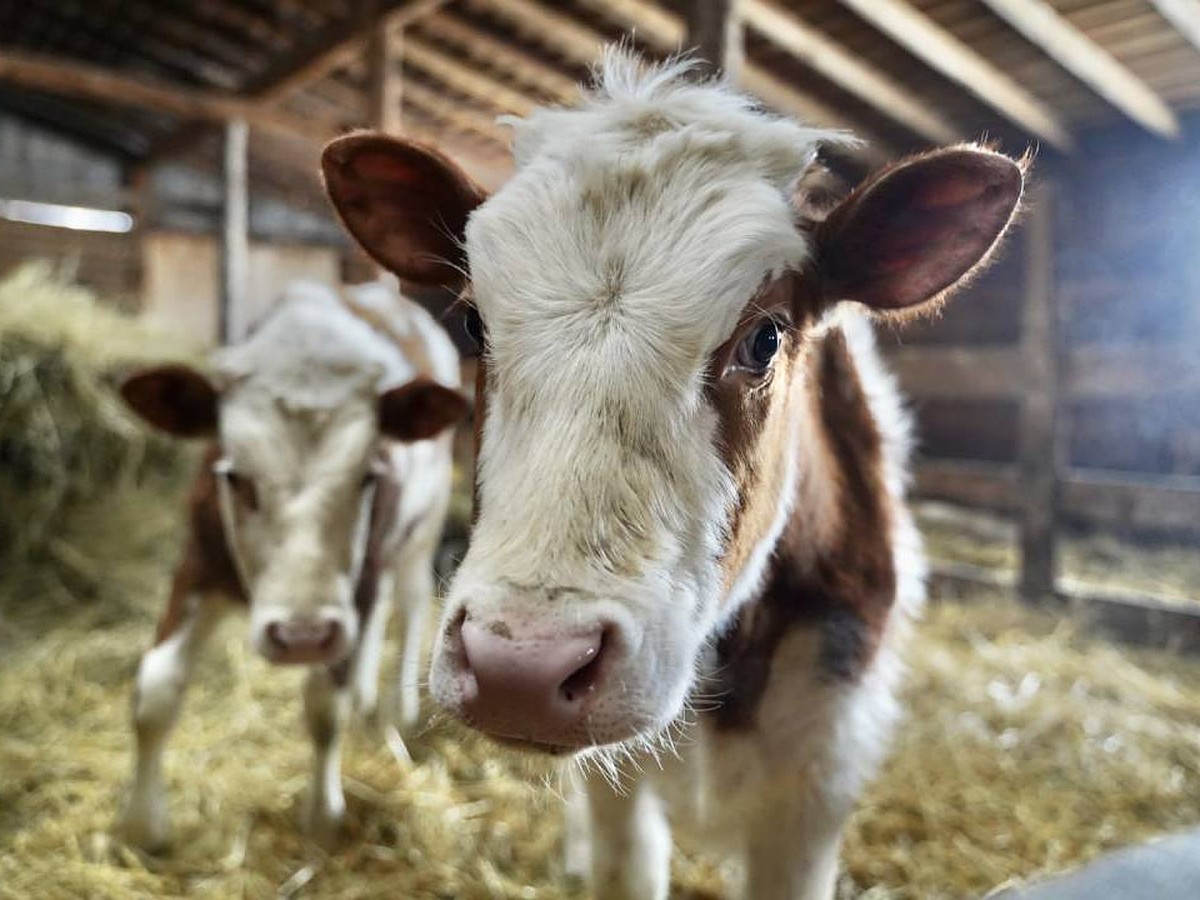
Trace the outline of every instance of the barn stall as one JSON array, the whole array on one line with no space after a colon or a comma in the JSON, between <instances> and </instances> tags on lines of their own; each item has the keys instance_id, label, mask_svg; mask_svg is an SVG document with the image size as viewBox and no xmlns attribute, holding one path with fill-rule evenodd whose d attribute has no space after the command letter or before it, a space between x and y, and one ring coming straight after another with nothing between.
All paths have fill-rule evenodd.
<instances>
[{"instance_id":1,"label":"barn stall","mask_svg":"<svg viewBox=\"0 0 1200 900\"><path fill-rule=\"evenodd\" d=\"M651 59L694 45L773 110L864 136L864 148L825 154L827 189L843 193L886 160L923 147L985 136L1013 155L1034 148L1036 178L1024 222L998 263L940 316L881 339L917 411L922 439L914 489L933 564L932 603L910 654L909 717L849 832L839 890L844 897L966 897L1078 867L1106 851L1200 824L1200 564L1195 549L1200 523L1200 303L1194 248L1200 240L1200 10L1167 0L718 2L474 0L354 3L69 4L36 0L0 11L0 738L0 896L258 896L547 897L587 895L564 867L557 775L519 762L436 718L407 744L411 762L366 726L353 733L345 768L350 811L344 843L331 851L306 841L297 825L309 768L294 677L248 653L241 628L230 622L204 659L167 759L177 840L166 855L128 847L112 828L130 773L129 697L134 668L160 610L182 530L182 498L196 452L148 434L120 409L112 387L135 364L165 359L198 360L209 346L241 336L292 277L351 284L374 273L333 221L315 173L322 141L366 124L437 143L489 187L508 176L507 134L494 117L572 100L604 43L624 39ZM732 876L711 860L681 856L673 876L678 896L725 896ZM465 540L469 505L466 440L445 558L449 566ZM450 298L421 294L440 313Z\"/></svg>"}]
</instances>

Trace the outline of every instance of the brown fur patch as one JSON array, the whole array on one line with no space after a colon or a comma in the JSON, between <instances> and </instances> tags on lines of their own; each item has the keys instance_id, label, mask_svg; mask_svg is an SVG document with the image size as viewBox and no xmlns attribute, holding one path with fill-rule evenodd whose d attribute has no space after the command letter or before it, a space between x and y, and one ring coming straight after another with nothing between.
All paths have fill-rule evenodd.
<instances>
[{"instance_id":1,"label":"brown fur patch","mask_svg":"<svg viewBox=\"0 0 1200 900\"><path fill-rule=\"evenodd\" d=\"M816 391L817 418L829 448L837 482L839 525L833 545L813 551L814 536L806 532L803 516L793 515L781 538L762 594L741 608L732 627L718 642L719 677L715 688L723 699L713 716L718 729L753 728L757 708L769 682L774 656L783 637L795 627L816 628L821 636L820 674L829 679L856 679L874 657L895 596L896 582L890 539L890 502L883 483L882 439L869 408L843 334L833 330L815 347L809 362L810 391Z\"/></svg>"}]
</instances>

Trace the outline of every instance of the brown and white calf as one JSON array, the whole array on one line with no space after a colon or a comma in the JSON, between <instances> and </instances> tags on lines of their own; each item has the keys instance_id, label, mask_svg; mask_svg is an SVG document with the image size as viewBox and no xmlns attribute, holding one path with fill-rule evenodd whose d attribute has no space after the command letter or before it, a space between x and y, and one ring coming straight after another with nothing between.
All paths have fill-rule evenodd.
<instances>
[{"instance_id":1,"label":"brown and white calf","mask_svg":"<svg viewBox=\"0 0 1200 900\"><path fill-rule=\"evenodd\" d=\"M168 835L161 758L197 653L220 616L232 606L249 607L251 646L272 663L311 666L304 691L305 717L315 750L311 824L328 838L345 810L338 767L340 734L352 705L369 716L376 711L381 644L394 595L405 610L400 693L401 723L411 725L417 717L420 650L426 614L434 591L432 565L449 501L452 473L450 428L465 414L456 348L430 314L382 283L347 289L344 296L320 284L299 282L290 285L279 305L246 341L215 353L210 377L183 366L169 365L135 373L122 384L123 399L145 420L170 434L211 440L192 491L188 535L154 644L139 665L135 696L137 755L134 783L123 823L128 837L145 846L163 845Z\"/></svg>"},{"instance_id":2,"label":"brown and white calf","mask_svg":"<svg viewBox=\"0 0 1200 900\"><path fill-rule=\"evenodd\" d=\"M952 147L903 161L872 178L816 224L799 210L792 190L812 164L818 142L846 139L770 116L725 86L689 82L685 64L644 70L622 55L609 55L597 87L574 109L543 109L513 123L517 173L490 198L437 152L382 135L356 134L331 143L323 157L327 187L350 231L378 260L406 278L453 283L461 270L471 329L479 335L477 517L468 552L450 588L432 666L431 693L444 709L510 746L584 758L590 811L592 876L598 897L666 898L672 827L710 840L746 862L746 895L756 900L831 897L843 827L862 786L882 759L897 711L898 655L907 620L923 599L924 556L904 497L911 425L874 346L870 317L894 319L935 306L983 264L1012 221L1023 191L1023 165L979 146Z\"/></svg>"}]
</instances>

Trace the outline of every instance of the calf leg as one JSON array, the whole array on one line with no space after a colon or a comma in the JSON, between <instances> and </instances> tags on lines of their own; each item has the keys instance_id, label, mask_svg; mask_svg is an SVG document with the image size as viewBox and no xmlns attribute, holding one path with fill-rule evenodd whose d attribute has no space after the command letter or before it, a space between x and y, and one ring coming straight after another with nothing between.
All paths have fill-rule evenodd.
<instances>
[{"instance_id":1,"label":"calf leg","mask_svg":"<svg viewBox=\"0 0 1200 900\"><path fill-rule=\"evenodd\" d=\"M819 802L804 803L784 802L756 817L749 825L747 837L745 899L750 900L832 900L835 892L842 832L845 816L829 809Z\"/></svg>"},{"instance_id":2,"label":"calf leg","mask_svg":"<svg viewBox=\"0 0 1200 900\"><path fill-rule=\"evenodd\" d=\"M332 842L337 836L345 811L340 769L341 743L351 703L349 690L329 667L318 666L311 669L304 688L304 707L306 724L314 746L313 774L309 825L315 837L326 844Z\"/></svg>"},{"instance_id":3,"label":"calf leg","mask_svg":"<svg viewBox=\"0 0 1200 900\"><path fill-rule=\"evenodd\" d=\"M416 554L417 559L404 568L397 580L399 602L403 607L401 650L399 677L399 720L401 728L405 733L411 733L419 720L420 710L420 675L423 670L421 662L428 617L434 594L434 583L431 560L428 554Z\"/></svg>"},{"instance_id":4,"label":"calf leg","mask_svg":"<svg viewBox=\"0 0 1200 900\"><path fill-rule=\"evenodd\" d=\"M374 719L378 714L379 705L378 694L383 642L388 619L391 611L394 579L390 574L382 574L380 580L378 590L370 611L362 625L362 631L356 648L353 666L353 697L356 710L367 719Z\"/></svg>"},{"instance_id":5,"label":"calf leg","mask_svg":"<svg viewBox=\"0 0 1200 900\"><path fill-rule=\"evenodd\" d=\"M669 826L659 797L650 784L643 780L634 783L627 794L616 793L607 783L589 778L588 795L590 817L592 889L595 897L607 900L665 900L669 892L671 839Z\"/></svg>"},{"instance_id":6,"label":"calf leg","mask_svg":"<svg viewBox=\"0 0 1200 900\"><path fill-rule=\"evenodd\" d=\"M143 656L138 668L134 697L134 720L136 739L136 756L133 786L119 827L131 842L148 849L160 849L168 842L169 824L162 769L162 758L166 739L176 719L197 653L213 629L223 610L221 601L192 594L173 599L160 630L158 643Z\"/></svg>"}]
</instances>

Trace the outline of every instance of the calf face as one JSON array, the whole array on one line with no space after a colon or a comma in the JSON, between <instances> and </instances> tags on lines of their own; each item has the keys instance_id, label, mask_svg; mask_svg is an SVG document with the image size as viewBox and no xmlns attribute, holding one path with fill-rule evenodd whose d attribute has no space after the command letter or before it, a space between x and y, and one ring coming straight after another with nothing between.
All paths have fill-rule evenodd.
<instances>
[{"instance_id":1,"label":"calf face","mask_svg":"<svg viewBox=\"0 0 1200 900\"><path fill-rule=\"evenodd\" d=\"M826 311L838 301L853 300L887 313L933 304L974 271L1004 233L1022 194L1022 168L1001 155L969 145L926 154L888 169L845 200L818 226L801 224L789 192L824 135L765 115L723 88L608 71L606 88L577 110L542 110L516 126L518 173L486 201L461 171L434 152L386 136L352 135L327 147L324 163L328 189L350 229L376 257L403 277L438 281L445 272L470 271L463 293L481 340L476 523L468 553L451 587L432 669L431 691L444 707L500 739L557 752L652 737L677 718L695 681L697 656L725 617L760 586L774 543L790 517L801 516L819 530L824 511L792 508L797 495L818 508L825 494L804 459L830 452L819 432L801 360ZM439 272L411 261L436 257L446 262Z\"/></svg>"},{"instance_id":2,"label":"calf face","mask_svg":"<svg viewBox=\"0 0 1200 900\"><path fill-rule=\"evenodd\" d=\"M362 565L379 479L390 477L379 451L381 438L405 441L429 439L457 422L465 412L465 402L458 393L422 377L378 395L365 378L335 404L309 405L278 396L266 377L219 364L213 379L179 364L134 372L120 387L125 402L149 423L175 436L215 439L220 449L213 467L224 537L251 608L251 644L273 663L332 663L344 658L356 640L359 624L353 596Z\"/></svg>"}]
</instances>

